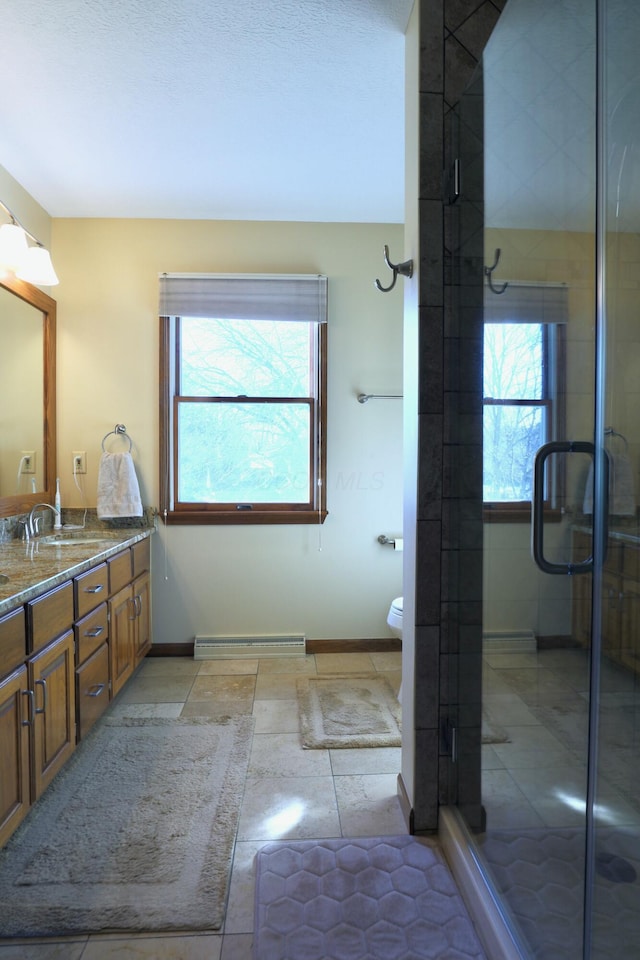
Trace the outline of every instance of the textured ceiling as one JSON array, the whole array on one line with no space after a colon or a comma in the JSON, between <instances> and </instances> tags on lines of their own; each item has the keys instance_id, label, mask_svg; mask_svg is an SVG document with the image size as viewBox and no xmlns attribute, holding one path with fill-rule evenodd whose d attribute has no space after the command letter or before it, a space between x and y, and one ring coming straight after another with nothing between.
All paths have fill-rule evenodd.
<instances>
[{"instance_id":1,"label":"textured ceiling","mask_svg":"<svg viewBox=\"0 0 640 960\"><path fill-rule=\"evenodd\" d=\"M0 164L53 216L205 218L402 222L404 190L404 32L414 0L56 0L2 0L3 53L0 62Z\"/></svg>"}]
</instances>

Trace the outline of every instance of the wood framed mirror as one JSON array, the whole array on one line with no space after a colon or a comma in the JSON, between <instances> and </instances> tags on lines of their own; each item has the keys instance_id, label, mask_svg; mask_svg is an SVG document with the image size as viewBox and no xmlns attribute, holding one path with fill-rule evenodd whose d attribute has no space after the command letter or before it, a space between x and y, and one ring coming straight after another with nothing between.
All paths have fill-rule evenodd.
<instances>
[{"instance_id":1,"label":"wood framed mirror","mask_svg":"<svg viewBox=\"0 0 640 960\"><path fill-rule=\"evenodd\" d=\"M25 513L37 502L53 502L55 492L56 458L56 302L36 287L12 277L0 278L0 518Z\"/></svg>"}]
</instances>

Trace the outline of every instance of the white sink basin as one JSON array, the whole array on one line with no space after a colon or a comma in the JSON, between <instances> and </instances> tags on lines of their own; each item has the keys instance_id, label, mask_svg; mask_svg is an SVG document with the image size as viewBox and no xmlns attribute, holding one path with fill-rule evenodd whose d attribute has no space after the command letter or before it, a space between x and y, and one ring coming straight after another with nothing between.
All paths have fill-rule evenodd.
<instances>
[{"instance_id":1,"label":"white sink basin","mask_svg":"<svg viewBox=\"0 0 640 960\"><path fill-rule=\"evenodd\" d=\"M42 545L53 546L67 546L82 545L86 544L112 542L112 538L96 535L84 535L80 533L72 534L67 534L61 533L38 538L37 542Z\"/></svg>"}]
</instances>

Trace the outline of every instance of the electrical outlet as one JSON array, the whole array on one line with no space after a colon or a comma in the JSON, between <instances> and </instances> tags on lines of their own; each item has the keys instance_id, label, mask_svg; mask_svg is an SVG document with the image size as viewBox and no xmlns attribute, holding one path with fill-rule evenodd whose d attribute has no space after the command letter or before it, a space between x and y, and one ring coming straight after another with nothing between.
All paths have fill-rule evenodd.
<instances>
[{"instance_id":1,"label":"electrical outlet","mask_svg":"<svg viewBox=\"0 0 640 960\"><path fill-rule=\"evenodd\" d=\"M86 474L87 470L86 465L86 451L73 451L73 474Z\"/></svg>"},{"instance_id":2,"label":"electrical outlet","mask_svg":"<svg viewBox=\"0 0 640 960\"><path fill-rule=\"evenodd\" d=\"M35 450L23 450L21 453L22 462L21 472L24 474L35 474L36 470L35 463Z\"/></svg>"}]
</instances>

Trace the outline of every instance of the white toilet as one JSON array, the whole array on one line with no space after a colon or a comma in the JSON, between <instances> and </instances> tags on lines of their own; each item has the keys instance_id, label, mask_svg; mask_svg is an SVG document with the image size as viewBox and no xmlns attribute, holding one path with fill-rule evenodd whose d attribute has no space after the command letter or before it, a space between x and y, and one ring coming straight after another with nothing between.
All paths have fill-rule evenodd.
<instances>
[{"instance_id":1,"label":"white toilet","mask_svg":"<svg viewBox=\"0 0 640 960\"><path fill-rule=\"evenodd\" d=\"M390 606L387 619L387 623L393 635L398 638L402 639L403 607L403 596L393 600ZM402 702L402 683L400 683L397 698L400 703Z\"/></svg>"},{"instance_id":2,"label":"white toilet","mask_svg":"<svg viewBox=\"0 0 640 960\"><path fill-rule=\"evenodd\" d=\"M398 638L402 639L403 605L403 597L398 597L392 601L388 612L387 623L393 635Z\"/></svg>"}]
</instances>

